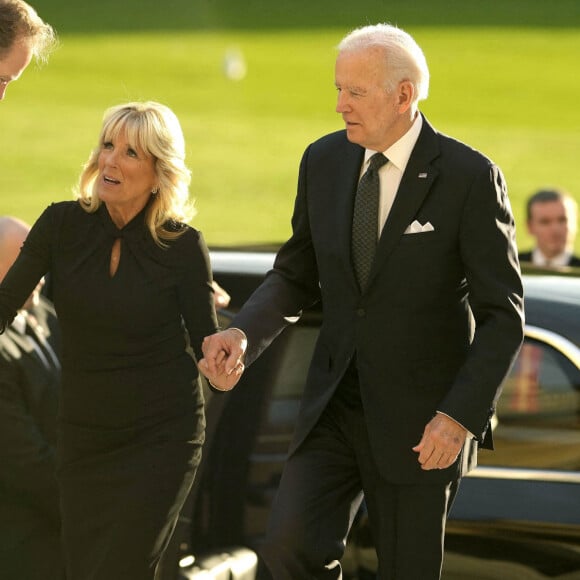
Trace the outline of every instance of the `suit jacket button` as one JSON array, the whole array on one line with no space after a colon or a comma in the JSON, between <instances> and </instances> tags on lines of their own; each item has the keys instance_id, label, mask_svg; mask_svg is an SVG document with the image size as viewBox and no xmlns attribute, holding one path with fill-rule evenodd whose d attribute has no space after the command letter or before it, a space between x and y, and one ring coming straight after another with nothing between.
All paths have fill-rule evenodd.
<instances>
[{"instance_id":1,"label":"suit jacket button","mask_svg":"<svg viewBox=\"0 0 580 580\"><path fill-rule=\"evenodd\" d=\"M363 317L366 315L366 312L364 308L358 308L356 312L358 316L362 318Z\"/></svg>"}]
</instances>

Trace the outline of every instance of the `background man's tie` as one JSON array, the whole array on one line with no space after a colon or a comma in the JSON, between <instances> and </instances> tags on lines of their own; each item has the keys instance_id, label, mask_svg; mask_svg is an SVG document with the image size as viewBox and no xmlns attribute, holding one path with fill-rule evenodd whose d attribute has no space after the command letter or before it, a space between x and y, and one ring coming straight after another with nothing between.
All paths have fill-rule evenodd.
<instances>
[{"instance_id":1,"label":"background man's tie","mask_svg":"<svg viewBox=\"0 0 580 580\"><path fill-rule=\"evenodd\" d=\"M378 219L380 188L380 183L378 171L389 160L381 153L376 153L371 157L369 167L359 182L355 199L352 228L352 256L355 271L361 292L365 290L375 253L378 239Z\"/></svg>"}]
</instances>

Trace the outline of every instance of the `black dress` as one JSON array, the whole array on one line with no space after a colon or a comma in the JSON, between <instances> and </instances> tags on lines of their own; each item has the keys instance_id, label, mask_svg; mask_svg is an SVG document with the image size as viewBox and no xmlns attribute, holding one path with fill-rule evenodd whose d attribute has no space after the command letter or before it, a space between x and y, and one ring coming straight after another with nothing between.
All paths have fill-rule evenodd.
<instances>
[{"instance_id":1,"label":"black dress","mask_svg":"<svg viewBox=\"0 0 580 580\"><path fill-rule=\"evenodd\" d=\"M201 234L190 227L165 250L155 244L144 222L145 209L120 231L114 224L103 204L96 213L87 214L76 201L51 204L34 225L15 264L0 287L0 327L7 325L43 274L50 271L54 302L62 329L62 385L58 446L64 545L68 576L72 580L145 580L154 578L155 570L192 483L199 462L204 435L203 401L196 365L190 353L192 349L200 357L202 338L216 330L208 253ZM116 274L110 276L111 249L116 238L121 238L121 256Z\"/></svg>"}]
</instances>

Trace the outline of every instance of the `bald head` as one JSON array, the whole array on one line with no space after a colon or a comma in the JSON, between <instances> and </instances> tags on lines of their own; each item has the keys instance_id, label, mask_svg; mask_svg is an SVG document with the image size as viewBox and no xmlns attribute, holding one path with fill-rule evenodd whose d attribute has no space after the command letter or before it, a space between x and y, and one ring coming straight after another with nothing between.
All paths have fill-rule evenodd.
<instances>
[{"instance_id":1,"label":"bald head","mask_svg":"<svg viewBox=\"0 0 580 580\"><path fill-rule=\"evenodd\" d=\"M19 255L21 248L30 230L30 226L17 218L6 216L0 216L0 282L2 281L10 268ZM25 303L22 308L27 310L38 304L39 296L44 280L42 279L32 293Z\"/></svg>"},{"instance_id":2,"label":"bald head","mask_svg":"<svg viewBox=\"0 0 580 580\"><path fill-rule=\"evenodd\" d=\"M0 281L2 280L11 266L18 256L20 249L30 229L26 223L16 218L3 215L0 219Z\"/></svg>"}]
</instances>

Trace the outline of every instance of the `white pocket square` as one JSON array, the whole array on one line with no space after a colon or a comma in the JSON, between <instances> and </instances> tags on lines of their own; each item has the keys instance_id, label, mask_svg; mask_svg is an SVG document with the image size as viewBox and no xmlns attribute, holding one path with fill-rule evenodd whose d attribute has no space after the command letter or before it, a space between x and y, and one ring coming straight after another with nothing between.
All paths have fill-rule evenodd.
<instances>
[{"instance_id":1,"label":"white pocket square","mask_svg":"<svg viewBox=\"0 0 580 580\"><path fill-rule=\"evenodd\" d=\"M409 234L422 233L427 232L434 231L434 228L430 222L426 222L425 224L421 224L419 221L415 220L405 229L404 234Z\"/></svg>"}]
</instances>

